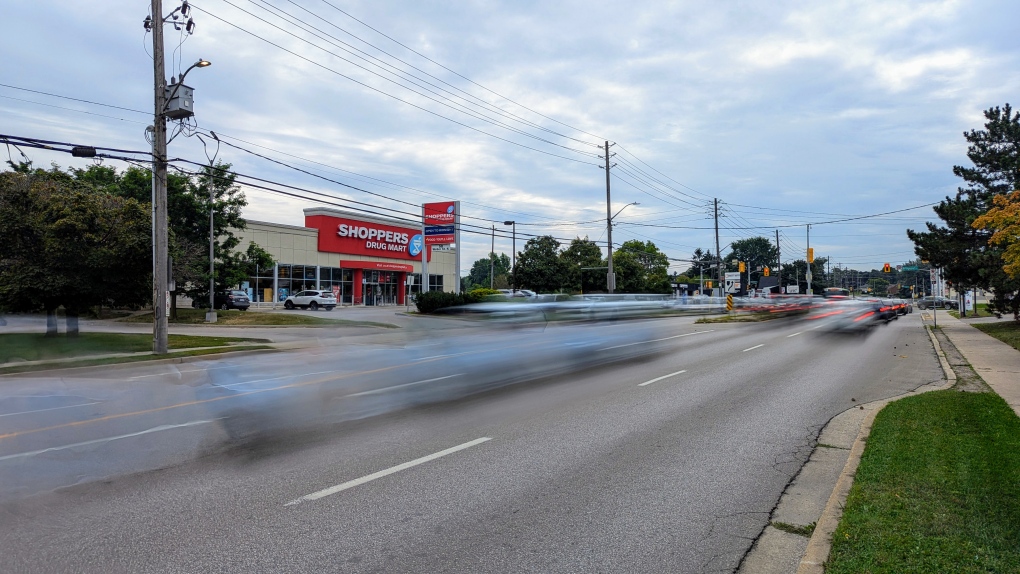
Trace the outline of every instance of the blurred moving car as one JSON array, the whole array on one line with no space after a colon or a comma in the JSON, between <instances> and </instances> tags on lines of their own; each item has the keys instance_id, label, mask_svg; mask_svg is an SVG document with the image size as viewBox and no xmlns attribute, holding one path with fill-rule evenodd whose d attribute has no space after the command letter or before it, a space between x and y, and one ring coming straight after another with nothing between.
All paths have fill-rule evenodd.
<instances>
[{"instance_id":1,"label":"blurred moving car","mask_svg":"<svg viewBox=\"0 0 1020 574\"><path fill-rule=\"evenodd\" d=\"M286 298L283 305L287 309L293 309L296 307L303 309L317 310L321 307L330 312L337 304L337 300L335 295L332 291L324 290L306 290L297 293Z\"/></svg>"},{"instance_id":2,"label":"blurred moving car","mask_svg":"<svg viewBox=\"0 0 1020 574\"><path fill-rule=\"evenodd\" d=\"M863 333L875 325L888 322L889 308L881 300L873 299L841 299L828 299L828 303L812 308L805 320L809 322L817 322L821 331L833 333Z\"/></svg>"}]
</instances>

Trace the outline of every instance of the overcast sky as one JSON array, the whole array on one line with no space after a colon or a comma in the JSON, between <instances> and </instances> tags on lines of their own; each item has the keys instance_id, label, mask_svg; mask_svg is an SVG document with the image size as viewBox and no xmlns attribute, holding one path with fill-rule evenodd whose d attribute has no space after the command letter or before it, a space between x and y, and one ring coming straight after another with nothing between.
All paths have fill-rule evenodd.
<instances>
[{"instance_id":1,"label":"overcast sky","mask_svg":"<svg viewBox=\"0 0 1020 574\"><path fill-rule=\"evenodd\" d=\"M612 212L636 201L615 219L613 242L650 239L671 258L686 259L696 247L715 249L711 200L721 201L720 245L759 235L774 240L778 228L784 261L804 257L807 223L815 253L852 268L870 269L913 259L913 248L904 232L934 218L931 207L960 185L951 167L967 163L964 131L983 127L983 109L1019 102L1020 3L1009 1L834 1L620 2L584 1L197 0L192 3L195 33L189 37L166 25L167 77L205 57L213 66L190 71L198 129L302 170L364 190L351 189L224 145L217 156L241 173L331 196L330 202L358 201L376 213L409 218L423 201L461 200L465 232L462 269L489 252L489 225L497 221L496 252L511 253L507 220L517 220L518 251L530 235L551 234L565 242L577 235L605 243L606 186L597 144L613 141ZM148 149L143 130L152 122L152 39L142 26L149 0L5 0L5 31L0 40L0 133L131 150ZM247 218L302 226L302 208L318 205L310 193L290 188L305 200L248 187ZM169 156L206 162L199 138L180 135L169 145ZM25 149L35 164L86 165L63 154ZM106 107L53 96L65 96L118 107ZM164 0L165 15L181 4ZM892 215L825 223L888 212Z\"/></svg>"}]
</instances>

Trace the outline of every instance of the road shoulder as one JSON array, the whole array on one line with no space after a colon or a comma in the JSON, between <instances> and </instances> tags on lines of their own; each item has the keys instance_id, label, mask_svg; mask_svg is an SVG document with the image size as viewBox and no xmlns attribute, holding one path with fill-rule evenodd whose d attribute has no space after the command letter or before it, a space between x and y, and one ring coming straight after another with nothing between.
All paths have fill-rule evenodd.
<instances>
[{"instance_id":1,"label":"road shoulder","mask_svg":"<svg viewBox=\"0 0 1020 574\"><path fill-rule=\"evenodd\" d=\"M875 416L889 403L908 396L951 387L956 383L956 377L946 353L932 332L926 329L943 370L945 380L922 386L911 392L854 407L834 417L821 431L815 448L805 465L787 487L770 517L770 521L737 569L741 573L770 574L788 573L807 574L822 574L831 548L832 535L837 527Z\"/></svg>"}]
</instances>

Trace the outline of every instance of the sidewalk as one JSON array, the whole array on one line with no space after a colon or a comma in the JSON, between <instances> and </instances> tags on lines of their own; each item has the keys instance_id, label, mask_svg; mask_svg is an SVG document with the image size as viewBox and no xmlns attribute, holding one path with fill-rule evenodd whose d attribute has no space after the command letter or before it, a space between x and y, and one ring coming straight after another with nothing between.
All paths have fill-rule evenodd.
<instances>
[{"instance_id":1,"label":"sidewalk","mask_svg":"<svg viewBox=\"0 0 1020 574\"><path fill-rule=\"evenodd\" d=\"M988 385L1012 407L1020 417L1020 351L994 338L967 324L972 321L993 322L997 320L986 321L978 319L970 320L955 319L946 313L939 313L937 319L939 327L947 337ZM926 324L932 324L931 311L923 311L922 316Z\"/></svg>"}]
</instances>

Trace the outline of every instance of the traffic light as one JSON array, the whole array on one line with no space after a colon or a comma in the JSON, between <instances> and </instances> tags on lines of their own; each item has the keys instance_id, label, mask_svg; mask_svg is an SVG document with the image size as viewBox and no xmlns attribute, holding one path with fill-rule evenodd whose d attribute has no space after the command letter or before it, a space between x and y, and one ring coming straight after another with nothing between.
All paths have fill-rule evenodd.
<instances>
[{"instance_id":1,"label":"traffic light","mask_svg":"<svg viewBox=\"0 0 1020 574\"><path fill-rule=\"evenodd\" d=\"M712 280L707 280L705 283L706 288L710 289L713 287L713 283Z\"/></svg>"},{"instance_id":2,"label":"traffic light","mask_svg":"<svg viewBox=\"0 0 1020 574\"><path fill-rule=\"evenodd\" d=\"M741 261L739 262L738 263L738 272L742 273L746 271L746 267L745 262Z\"/></svg>"},{"instance_id":3,"label":"traffic light","mask_svg":"<svg viewBox=\"0 0 1020 574\"><path fill-rule=\"evenodd\" d=\"M764 267L763 270L763 276L768 277L770 276L770 268L768 267Z\"/></svg>"},{"instance_id":4,"label":"traffic light","mask_svg":"<svg viewBox=\"0 0 1020 574\"><path fill-rule=\"evenodd\" d=\"M813 263L814 259L814 248L809 247L807 250L807 262L809 263Z\"/></svg>"},{"instance_id":5,"label":"traffic light","mask_svg":"<svg viewBox=\"0 0 1020 574\"><path fill-rule=\"evenodd\" d=\"M890 273L891 271L891 267L889 263L885 263L883 267L883 272L886 273Z\"/></svg>"}]
</instances>

